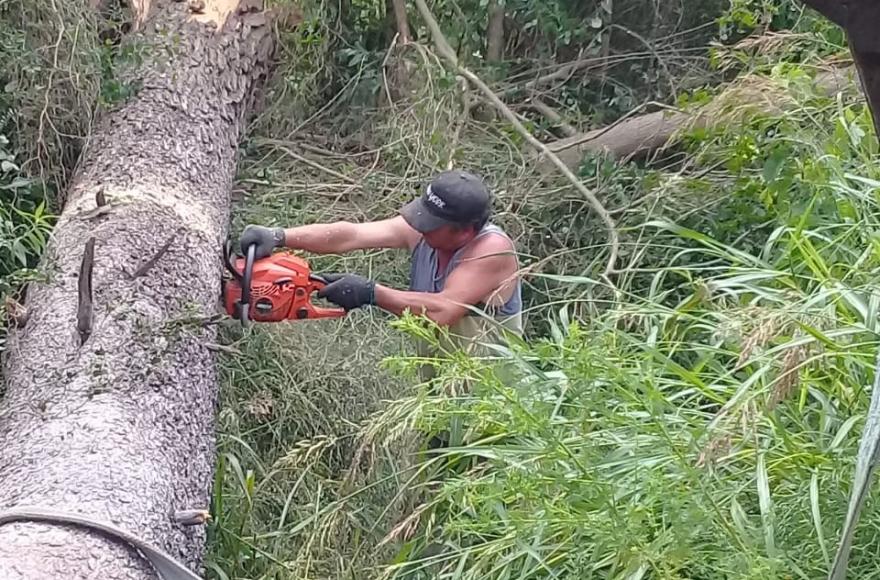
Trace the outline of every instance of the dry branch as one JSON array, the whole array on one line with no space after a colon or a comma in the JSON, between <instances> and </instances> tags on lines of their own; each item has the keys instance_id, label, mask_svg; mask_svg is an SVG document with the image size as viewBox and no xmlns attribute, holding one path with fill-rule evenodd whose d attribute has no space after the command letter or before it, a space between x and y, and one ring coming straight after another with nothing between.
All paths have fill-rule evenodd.
<instances>
[{"instance_id":1,"label":"dry branch","mask_svg":"<svg viewBox=\"0 0 880 580\"><path fill-rule=\"evenodd\" d=\"M438 53L452 65L455 69L481 92L484 96L532 146L546 156L586 199L604 222L608 231L610 247L609 256L604 275L608 276L614 273L619 249L619 237L614 220L592 191L586 187L558 157L528 131L510 109L478 76L465 67L461 65L434 17L424 0L416 0L416 4L431 33Z\"/></svg>"},{"instance_id":2,"label":"dry branch","mask_svg":"<svg viewBox=\"0 0 880 580\"><path fill-rule=\"evenodd\" d=\"M166 241L154 255L137 269L131 277L133 279L145 276L166 253L170 248L179 234L183 233L183 228L178 228Z\"/></svg>"},{"instance_id":3,"label":"dry branch","mask_svg":"<svg viewBox=\"0 0 880 580\"><path fill-rule=\"evenodd\" d=\"M573 137L578 135L578 131L571 125L565 121L561 114L535 95L529 99L529 106L555 124L566 137Z\"/></svg>"},{"instance_id":4,"label":"dry branch","mask_svg":"<svg viewBox=\"0 0 880 580\"><path fill-rule=\"evenodd\" d=\"M93 268L95 252L95 238L92 237L87 241L79 270L78 287L77 328L80 339L80 345L85 343L92 331L93 311L92 285L93 281Z\"/></svg>"}]
</instances>

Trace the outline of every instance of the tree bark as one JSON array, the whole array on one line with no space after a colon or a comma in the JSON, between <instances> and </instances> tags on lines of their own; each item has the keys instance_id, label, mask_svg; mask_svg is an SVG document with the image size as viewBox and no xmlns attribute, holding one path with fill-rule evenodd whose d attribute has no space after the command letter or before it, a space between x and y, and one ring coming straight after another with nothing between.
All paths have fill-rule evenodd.
<instances>
[{"instance_id":1,"label":"tree bark","mask_svg":"<svg viewBox=\"0 0 880 580\"><path fill-rule=\"evenodd\" d=\"M392 6L396 24L397 31L399 35L398 44L408 44L411 40L411 35L408 23L405 0L389 0Z\"/></svg>"},{"instance_id":2,"label":"tree bark","mask_svg":"<svg viewBox=\"0 0 880 580\"><path fill-rule=\"evenodd\" d=\"M141 60L126 78L136 93L105 115L86 150L41 265L49 280L27 288L28 322L10 337L5 358L6 395L0 406L0 510L21 506L57 509L107 521L163 549L198 574L203 556L205 535L203 527L185 527L174 520L176 510L208 508L214 461L214 416L218 382L213 351L214 331L207 325L191 322L218 312L221 274L220 248L226 232L238 142L257 87L266 76L273 43L268 17L253 0L207 0L208 6L165 0L152 0L139 34L131 40ZM0 579L9 580L46 578L143 580L157 575L130 546L80 528L31 522L0 525ZM90 280L78 281L81 270Z\"/></svg>"},{"instance_id":3,"label":"tree bark","mask_svg":"<svg viewBox=\"0 0 880 580\"><path fill-rule=\"evenodd\" d=\"M678 132L687 127L708 127L719 121L726 122L731 120L710 110L688 112L672 111L659 111L631 117L606 128L597 129L555 141L547 144L548 149L554 153L570 168L577 168L585 154L604 152L618 158L629 158L645 156L669 144ZM853 82L855 71L851 68L821 73L815 80L815 85L818 90L829 93L841 90ZM553 169L549 160L537 156L538 166L549 171ZM782 103L768 102L754 104L759 108L777 107Z\"/></svg>"},{"instance_id":4,"label":"tree bark","mask_svg":"<svg viewBox=\"0 0 880 580\"><path fill-rule=\"evenodd\" d=\"M503 56L504 40L504 23L505 13L504 6L499 4L498 0L489 0L488 7L487 40L487 46L486 59L490 62L500 62Z\"/></svg>"},{"instance_id":5,"label":"tree bark","mask_svg":"<svg viewBox=\"0 0 880 580\"><path fill-rule=\"evenodd\" d=\"M861 85L867 99L878 138L880 138L880 36L876 33L880 25L880 3L876 0L802 0L804 4L814 9L836 24L842 27L846 33L851 51L859 74Z\"/></svg>"}]
</instances>

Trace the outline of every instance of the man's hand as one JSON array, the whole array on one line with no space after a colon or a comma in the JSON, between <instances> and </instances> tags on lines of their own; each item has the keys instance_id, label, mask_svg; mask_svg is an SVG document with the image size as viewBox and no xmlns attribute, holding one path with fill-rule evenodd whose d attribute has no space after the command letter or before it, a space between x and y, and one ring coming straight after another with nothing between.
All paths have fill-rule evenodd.
<instances>
[{"instance_id":1,"label":"man's hand","mask_svg":"<svg viewBox=\"0 0 880 580\"><path fill-rule=\"evenodd\" d=\"M320 276L329 284L318 292L318 296L343 307L346 311L375 303L375 282L354 274L328 274Z\"/></svg>"},{"instance_id":2,"label":"man's hand","mask_svg":"<svg viewBox=\"0 0 880 580\"><path fill-rule=\"evenodd\" d=\"M258 259L270 256L275 248L283 246L285 241L285 234L283 228L271 228L255 225L248 225L243 232L240 241L240 248L242 255L246 257L248 252L248 248L252 245L256 245L255 254L255 259Z\"/></svg>"}]
</instances>

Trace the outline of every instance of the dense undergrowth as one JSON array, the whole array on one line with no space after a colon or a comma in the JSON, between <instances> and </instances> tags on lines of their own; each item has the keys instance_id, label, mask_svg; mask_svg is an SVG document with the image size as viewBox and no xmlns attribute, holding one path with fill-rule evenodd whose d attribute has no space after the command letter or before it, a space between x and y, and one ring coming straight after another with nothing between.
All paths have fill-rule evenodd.
<instances>
[{"instance_id":1,"label":"dense undergrowth","mask_svg":"<svg viewBox=\"0 0 880 580\"><path fill-rule=\"evenodd\" d=\"M102 48L97 28L98 17L86 3L57 1L33 2L7 0L0 3L0 352L3 347L7 321L22 316L19 304L23 284L37 276L35 268L62 202L61 195L88 135L95 108L102 89L101 61L108 59L108 50Z\"/></svg>"},{"instance_id":2,"label":"dense undergrowth","mask_svg":"<svg viewBox=\"0 0 880 580\"><path fill-rule=\"evenodd\" d=\"M680 247L663 267L648 267L652 280L648 292L628 296L587 319L573 320L563 305L554 317L550 336L499 354L518 369L517 379L499 378L494 364L455 357L438 365L448 385L467 378L474 390L454 397L426 388L393 406L368 429L397 428L402 408L413 426L428 433L451 429L461 434L453 448L438 455L442 483L418 511L387 574L392 577L529 578L817 578L825 574L845 512L859 431L868 405L876 349L877 277L877 175L868 162L877 152L864 109L798 95L800 109L784 118L761 119L700 144L700 163L725 162L715 177L730 189L714 209L758 197L759 226L747 244L730 245L702 232L681 228L662 214L644 225L654 246ZM859 536L852 577L874 577L877 551L876 505L869 505ZM592 280L567 278L563 283L592 285ZM443 546L425 557L426 546Z\"/></svg>"},{"instance_id":3,"label":"dense undergrowth","mask_svg":"<svg viewBox=\"0 0 880 580\"><path fill-rule=\"evenodd\" d=\"M607 123L645 100L674 100L682 107L714 107L712 127L689 127L669 149L636 164L586 157L577 172L613 212L622 232L621 269L613 287L599 277L608 239L586 202L564 182L533 169L518 135L492 116L464 110L460 85L425 48L407 51L413 90L404 98L388 99L386 17L372 2L351 2L359 16L346 22L326 3L305 3L303 27L283 34L278 71L243 148L232 231L250 222L277 225L389 216L432 173L451 164L482 172L498 193L496 218L515 236L522 252L528 308L526 342L495 346L496 358L476 360L454 352L433 361L440 378L427 385L415 381L411 337L427 335L423 322L365 310L338 322L300 323L247 329L224 324L218 461L209 534L208 576L216 579L369 578L758 579L823 578L837 546L874 373L880 258L877 139L855 81L830 94L815 87L826 58L846 54L840 32L800 10L794 2L733 1L718 23L711 2L686 15L655 2L656 31L633 27L618 47L627 57L588 82L558 87L555 103L581 130ZM28 75L34 96L6 90L0 98L0 294L9 295L32 273L65 180L97 102L115 98L111 45L99 49L95 29L45 27L51 39L0 31L7 54L32 53L28 66L2 59L4 83ZM605 3L510 2L511 16L542 30L510 40L511 61L479 68L498 90L549 61L602 50L564 17L601 18ZM316 269L357 271L398 287L406 284L407 260L390 252L360 252L350 256L311 257ZM880 510L869 498L851 560L851 577L876 578ZM460 54L477 54L482 41L470 22L460 24L453 3L437 2L441 21L456 34ZM724 40L750 33L737 47L708 47L704 17ZM39 6L0 2L0 13L48 18ZM528 111L519 111L541 138L552 139L554 127ZM40 123L46 103L59 124L42 136ZM53 72L59 53L69 65L62 77ZM438 434L449 439L447 448L428 449ZM100 83L75 88L70 82L100 78ZM569 29L569 45L550 30ZM621 26L640 19L625 9ZM415 36L427 36L414 19Z\"/></svg>"},{"instance_id":4,"label":"dense undergrowth","mask_svg":"<svg viewBox=\"0 0 880 580\"><path fill-rule=\"evenodd\" d=\"M598 250L573 248L552 258L566 264L564 273L531 272L528 283L546 296L564 297L535 306L529 317L545 322L549 331L497 350L499 360L474 360L455 352L436 362L440 380L394 392L396 399L382 404L361 427L334 425L327 431L309 419L298 443L276 446L272 464L255 464L241 437L226 440L226 449L254 468L250 480L236 468L228 470L218 528L217 575L230 577L575 578L817 578L827 570L845 513L858 438L867 408L877 345L876 315L880 300L874 281L878 270L876 145L868 112L854 90L829 97L815 90L812 66L772 66L752 80L782 106L767 114L749 114L746 123L690 132L680 145L688 163L674 172L598 163L610 184L641 193L626 212L629 270L613 292L595 277ZM854 577L873 577L878 546L876 504L868 502L852 563ZM273 337L300 335L311 346L287 354L290 366L302 365L322 331L314 328L265 331ZM384 365L410 385L413 359L396 354ZM343 334L374 335L366 314L341 324ZM438 433L451 433L450 448L426 454L423 444ZM421 332L417 322L404 320L393 337ZM370 352L363 371L370 379L383 353ZM325 373L315 401L337 380ZM357 382L359 396L376 392Z\"/></svg>"}]
</instances>

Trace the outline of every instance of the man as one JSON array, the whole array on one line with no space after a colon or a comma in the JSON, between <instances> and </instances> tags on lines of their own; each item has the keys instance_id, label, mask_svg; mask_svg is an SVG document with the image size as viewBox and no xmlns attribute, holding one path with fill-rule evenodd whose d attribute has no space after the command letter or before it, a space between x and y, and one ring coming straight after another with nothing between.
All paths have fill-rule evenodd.
<instances>
[{"instance_id":1,"label":"man","mask_svg":"<svg viewBox=\"0 0 880 580\"><path fill-rule=\"evenodd\" d=\"M518 265L513 242L500 228L489 222L491 200L488 189L478 177L461 171L450 171L439 174L431 181L421 196L403 207L397 217L359 224L343 221L326 224L314 224L284 229L250 225L243 232L240 243L242 253L255 244L257 258L269 256L275 247L285 247L320 254L342 254L353 250L387 248L405 249L411 251L410 285L408 290L395 289L354 274L331 274L323 276L330 282L318 295L348 310L372 304L398 316L408 310L417 315L423 315L449 330L449 334L466 342L457 341L459 346L474 345L476 339L493 333L500 326L518 334L522 333L521 284L517 274ZM489 321L468 307L476 307L490 316Z\"/></svg>"}]
</instances>

